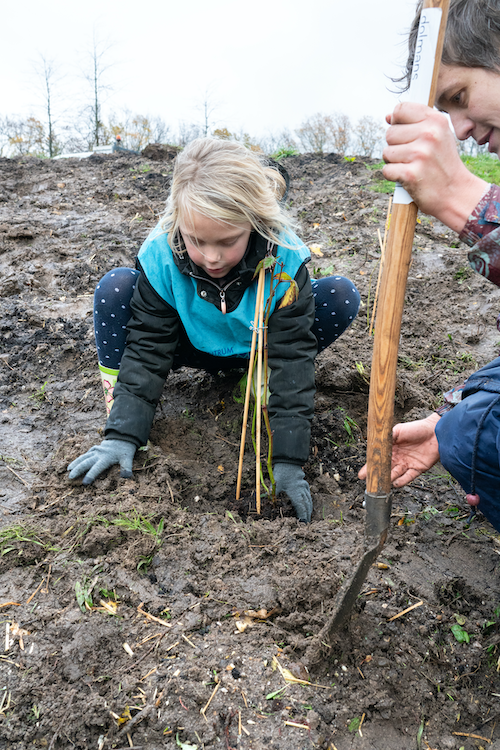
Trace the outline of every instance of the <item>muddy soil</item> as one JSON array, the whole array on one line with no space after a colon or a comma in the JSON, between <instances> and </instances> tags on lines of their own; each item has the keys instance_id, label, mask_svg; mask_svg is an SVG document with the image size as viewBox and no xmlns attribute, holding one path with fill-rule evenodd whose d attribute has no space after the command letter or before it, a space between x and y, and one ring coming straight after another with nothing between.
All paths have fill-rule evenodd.
<instances>
[{"instance_id":1,"label":"muddy soil","mask_svg":"<svg viewBox=\"0 0 500 750\"><path fill-rule=\"evenodd\" d=\"M310 661L307 650L327 619L339 587L360 558L363 538L363 485L356 476L364 460L372 337L369 331L389 195L373 191L381 176L366 159L347 162L335 155L302 155L284 160L292 179L290 202L307 245L320 247L309 265L313 276L335 272L350 276L362 293L362 308L353 326L336 344L317 358L317 391L310 457L305 468L315 502L312 524L298 524L286 499L257 516L251 499L234 503L242 407L235 399L240 373L220 378L186 368L169 375L146 451L138 452L133 479L121 479L115 467L88 488L67 479L66 464L101 439L106 414L96 365L92 326L92 293L99 278L112 267L130 265L165 202L172 170L172 155L153 150L150 154L95 156L85 160L0 159L0 606L2 642L0 658L0 748L174 748L371 750L500 748L500 537L481 515L469 525L464 493L439 465L405 489L394 491L390 538L369 574L347 625L321 644L321 659ZM497 355L499 336L494 323L500 307L499 290L467 268L465 249L445 227L421 215L418 223L403 320L396 399L397 421L424 416L440 402L440 394ZM245 491L251 492L254 458L249 444L242 478Z\"/></svg>"}]
</instances>

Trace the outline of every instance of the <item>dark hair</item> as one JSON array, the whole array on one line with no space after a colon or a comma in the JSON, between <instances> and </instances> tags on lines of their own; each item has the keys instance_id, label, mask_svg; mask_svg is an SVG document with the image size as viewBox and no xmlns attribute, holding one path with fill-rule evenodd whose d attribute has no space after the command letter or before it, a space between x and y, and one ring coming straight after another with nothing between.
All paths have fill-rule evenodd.
<instances>
[{"instance_id":1,"label":"dark hair","mask_svg":"<svg viewBox=\"0 0 500 750\"><path fill-rule=\"evenodd\" d=\"M500 0L450 0L450 4L442 57L442 64L453 65L473 68L477 67L500 72ZM416 14L411 27L408 42L409 52L404 76L395 80L404 84L405 89L409 87L423 1L418 0Z\"/></svg>"}]
</instances>

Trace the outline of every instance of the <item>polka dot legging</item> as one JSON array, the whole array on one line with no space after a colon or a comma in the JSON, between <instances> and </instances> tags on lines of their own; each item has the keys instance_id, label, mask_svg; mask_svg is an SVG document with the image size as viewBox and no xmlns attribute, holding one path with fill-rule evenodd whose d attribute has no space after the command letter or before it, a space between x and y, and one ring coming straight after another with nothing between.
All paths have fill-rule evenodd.
<instances>
[{"instance_id":1,"label":"polka dot legging","mask_svg":"<svg viewBox=\"0 0 500 750\"><path fill-rule=\"evenodd\" d=\"M119 369L122 355L126 345L127 323L131 316L130 301L140 272L129 268L119 268L107 273L96 287L94 298L94 326L99 364L112 369ZM350 280L341 276L331 276L311 280L315 306L315 317L312 330L318 342L318 352L322 351L333 342L346 330L357 315L360 301L359 292Z\"/></svg>"}]
</instances>

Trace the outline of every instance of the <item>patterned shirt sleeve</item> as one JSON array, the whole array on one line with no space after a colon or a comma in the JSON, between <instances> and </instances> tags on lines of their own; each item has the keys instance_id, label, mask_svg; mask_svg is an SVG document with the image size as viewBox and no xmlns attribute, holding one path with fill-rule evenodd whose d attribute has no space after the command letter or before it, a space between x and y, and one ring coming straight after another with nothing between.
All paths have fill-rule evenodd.
<instances>
[{"instance_id":1,"label":"patterned shirt sleeve","mask_svg":"<svg viewBox=\"0 0 500 750\"><path fill-rule=\"evenodd\" d=\"M444 403L434 411L441 416L445 413L450 410L458 403L462 400L462 393L466 383L462 383L462 384L451 389L443 395Z\"/></svg>"},{"instance_id":2,"label":"patterned shirt sleeve","mask_svg":"<svg viewBox=\"0 0 500 750\"><path fill-rule=\"evenodd\" d=\"M473 269L496 285L500 287L500 186L491 184L473 211L459 237L472 248L468 254L469 263Z\"/></svg>"},{"instance_id":3,"label":"patterned shirt sleeve","mask_svg":"<svg viewBox=\"0 0 500 750\"><path fill-rule=\"evenodd\" d=\"M469 263L474 270L485 277L496 285L500 287L500 186L490 185L473 211L459 237L464 242L472 248L468 255ZM451 389L443 395L444 403L434 411L441 416L462 400L462 394L465 383ZM497 327L500 331L500 315L497 321Z\"/></svg>"}]
</instances>

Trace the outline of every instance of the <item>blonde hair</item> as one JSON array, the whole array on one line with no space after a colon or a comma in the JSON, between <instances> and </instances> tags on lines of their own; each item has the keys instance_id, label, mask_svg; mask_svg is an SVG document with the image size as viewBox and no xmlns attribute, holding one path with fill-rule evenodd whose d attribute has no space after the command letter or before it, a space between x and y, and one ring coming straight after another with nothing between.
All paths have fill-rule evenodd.
<instances>
[{"instance_id":1,"label":"blonde hair","mask_svg":"<svg viewBox=\"0 0 500 750\"><path fill-rule=\"evenodd\" d=\"M278 170L270 166L256 154L237 142L207 137L193 140L176 158L170 194L159 225L167 232L170 246L175 252L180 250L180 223L193 212L230 225L249 223L254 230L270 242L284 245L281 235L295 228L295 222L284 210L280 202L286 191L285 181Z\"/></svg>"}]
</instances>

